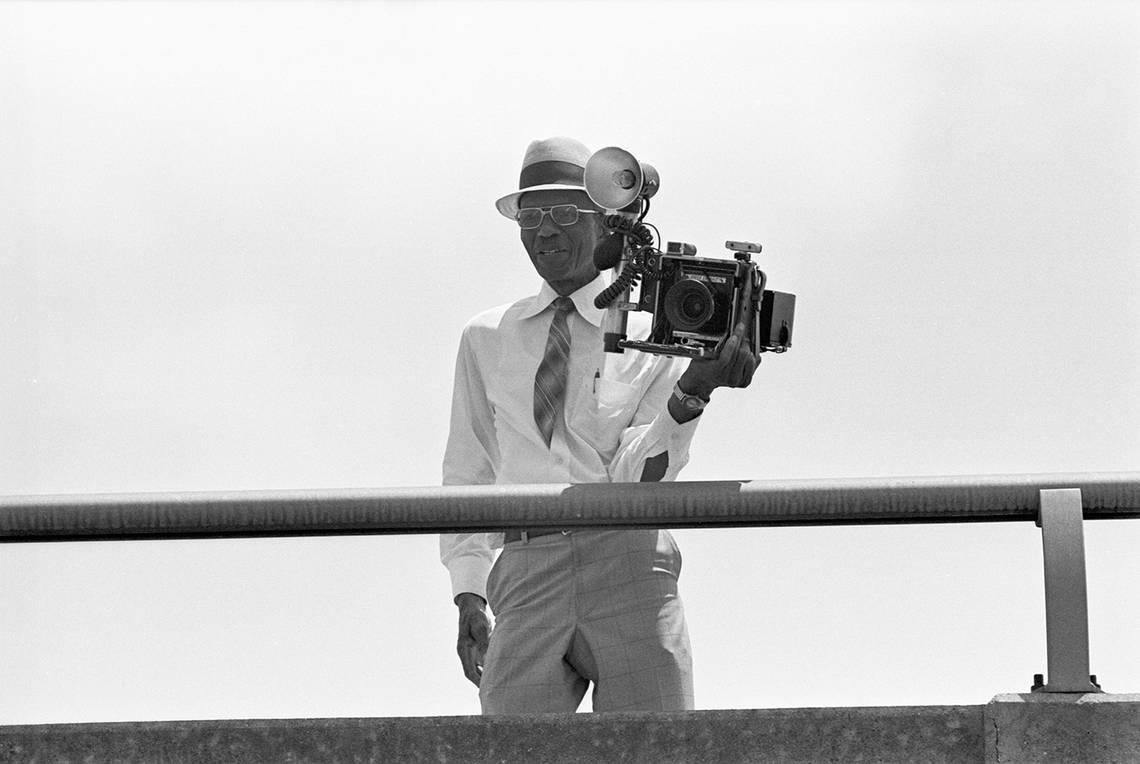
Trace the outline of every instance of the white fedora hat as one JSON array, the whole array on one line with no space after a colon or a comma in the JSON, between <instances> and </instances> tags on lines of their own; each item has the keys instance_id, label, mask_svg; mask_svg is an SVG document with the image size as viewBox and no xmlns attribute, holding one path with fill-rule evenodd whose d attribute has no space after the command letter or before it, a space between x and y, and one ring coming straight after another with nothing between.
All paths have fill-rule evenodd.
<instances>
[{"instance_id":1,"label":"white fedora hat","mask_svg":"<svg viewBox=\"0 0 1140 764\"><path fill-rule=\"evenodd\" d=\"M519 189L497 200L496 207L501 214L514 220L517 214L519 199L522 194L529 191L554 190L574 190L585 191L583 178L586 163L592 152L580 142L566 137L553 137L546 139L532 141L526 150L520 175Z\"/></svg>"}]
</instances>

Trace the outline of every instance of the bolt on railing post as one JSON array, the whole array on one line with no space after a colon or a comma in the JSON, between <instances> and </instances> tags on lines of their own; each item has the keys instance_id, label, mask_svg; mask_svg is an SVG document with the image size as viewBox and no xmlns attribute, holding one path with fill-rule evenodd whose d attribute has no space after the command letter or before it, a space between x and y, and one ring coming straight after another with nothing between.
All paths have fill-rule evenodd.
<instances>
[{"instance_id":1,"label":"bolt on railing post","mask_svg":"<svg viewBox=\"0 0 1140 764\"><path fill-rule=\"evenodd\" d=\"M1046 616L1047 661L1048 674L1046 684L1033 689L1040 692L1079 693L1101 692L1100 688L1092 682L1089 672L1089 637L1086 574L1083 535L1083 509L1080 489L1042 489L1040 493L1040 507L1037 524L1042 528Z\"/></svg>"}]
</instances>

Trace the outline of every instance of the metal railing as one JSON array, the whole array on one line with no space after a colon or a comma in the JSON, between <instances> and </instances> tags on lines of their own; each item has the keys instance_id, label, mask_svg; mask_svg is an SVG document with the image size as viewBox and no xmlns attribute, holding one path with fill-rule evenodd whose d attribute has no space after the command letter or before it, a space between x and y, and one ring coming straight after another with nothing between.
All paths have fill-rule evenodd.
<instances>
[{"instance_id":1,"label":"metal railing","mask_svg":"<svg viewBox=\"0 0 1140 764\"><path fill-rule=\"evenodd\" d=\"M1097 692L1089 677L1087 607L1082 519L1140 519L1140 473L1073 474L769 481L730 481L570 485L562 484L335 490L305 490L19 496L0 497L0 542L218 538L493 531L516 528L645 527L691 528L1035 521L1043 532L1049 681L1039 688L1047 692Z\"/></svg>"}]
</instances>

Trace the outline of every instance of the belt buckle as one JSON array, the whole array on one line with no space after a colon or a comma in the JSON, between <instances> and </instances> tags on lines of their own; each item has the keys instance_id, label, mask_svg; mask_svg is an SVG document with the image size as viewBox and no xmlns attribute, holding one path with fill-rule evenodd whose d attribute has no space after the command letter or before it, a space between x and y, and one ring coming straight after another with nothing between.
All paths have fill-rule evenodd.
<instances>
[{"instance_id":1,"label":"belt buckle","mask_svg":"<svg viewBox=\"0 0 1140 764\"><path fill-rule=\"evenodd\" d=\"M549 535L557 532L563 536L569 536L573 531L573 529L561 529L554 531L541 531L537 533L538 536ZM518 531L519 535L519 540L524 543L528 543L532 534L527 530L520 530Z\"/></svg>"}]
</instances>

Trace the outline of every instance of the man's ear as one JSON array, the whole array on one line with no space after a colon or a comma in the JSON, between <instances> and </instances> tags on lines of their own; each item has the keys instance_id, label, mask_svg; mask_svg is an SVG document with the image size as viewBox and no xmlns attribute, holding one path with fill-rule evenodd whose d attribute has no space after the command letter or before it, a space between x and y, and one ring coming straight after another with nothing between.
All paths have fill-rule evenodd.
<instances>
[{"instance_id":1,"label":"man's ear","mask_svg":"<svg viewBox=\"0 0 1140 764\"><path fill-rule=\"evenodd\" d=\"M595 230L602 236L608 235L608 230L604 222L606 214L605 210L600 209L593 205L591 205L597 212L598 214L586 216L592 219L595 226Z\"/></svg>"}]
</instances>

